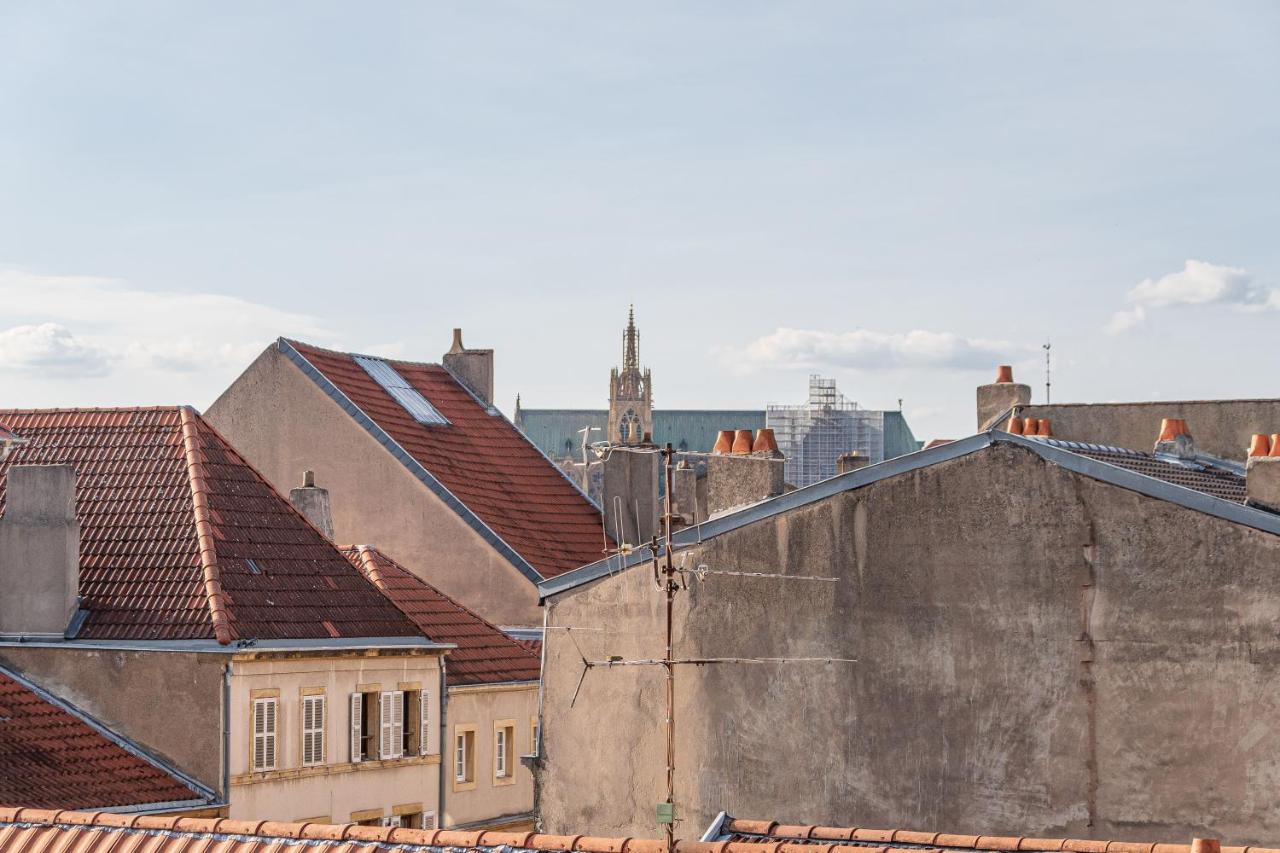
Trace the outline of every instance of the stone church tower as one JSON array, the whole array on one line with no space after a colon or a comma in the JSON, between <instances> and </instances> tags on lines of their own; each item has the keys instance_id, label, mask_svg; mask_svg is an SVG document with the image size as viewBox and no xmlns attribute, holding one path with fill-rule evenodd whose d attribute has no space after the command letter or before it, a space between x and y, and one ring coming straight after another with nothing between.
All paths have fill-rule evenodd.
<instances>
[{"instance_id":1,"label":"stone church tower","mask_svg":"<svg viewBox=\"0 0 1280 853\"><path fill-rule=\"evenodd\" d=\"M611 371L608 422L608 441L618 444L640 444L646 435L651 436L653 430L651 381L648 369L641 371L638 356L638 333L634 321L634 306L630 307L628 324L624 332L624 356L621 370L616 368Z\"/></svg>"}]
</instances>

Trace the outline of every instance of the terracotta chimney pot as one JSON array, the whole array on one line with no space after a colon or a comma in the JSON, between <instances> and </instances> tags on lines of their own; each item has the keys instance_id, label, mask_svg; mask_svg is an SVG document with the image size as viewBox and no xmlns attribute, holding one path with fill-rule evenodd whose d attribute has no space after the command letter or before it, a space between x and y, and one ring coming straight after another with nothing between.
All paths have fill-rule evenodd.
<instances>
[{"instance_id":1,"label":"terracotta chimney pot","mask_svg":"<svg viewBox=\"0 0 1280 853\"><path fill-rule=\"evenodd\" d=\"M1253 434L1248 453L1249 458L1268 456L1271 448L1271 443L1268 436L1264 434Z\"/></svg>"},{"instance_id":2,"label":"terracotta chimney pot","mask_svg":"<svg viewBox=\"0 0 1280 853\"><path fill-rule=\"evenodd\" d=\"M1045 437L1052 437L1052 432L1050 419L1039 419L1037 425L1037 431L1035 435Z\"/></svg>"},{"instance_id":3,"label":"terracotta chimney pot","mask_svg":"<svg viewBox=\"0 0 1280 853\"><path fill-rule=\"evenodd\" d=\"M757 431L752 448L752 452L770 452L778 450L774 430L770 428L762 428Z\"/></svg>"},{"instance_id":4,"label":"terracotta chimney pot","mask_svg":"<svg viewBox=\"0 0 1280 853\"><path fill-rule=\"evenodd\" d=\"M712 451L713 454L724 455L731 454L735 437L735 432L732 430L720 430L715 444Z\"/></svg>"},{"instance_id":5,"label":"terracotta chimney pot","mask_svg":"<svg viewBox=\"0 0 1280 853\"><path fill-rule=\"evenodd\" d=\"M1022 435L1024 434L1023 423L1022 419L1015 415L1010 417L1005 431L1011 434Z\"/></svg>"},{"instance_id":6,"label":"terracotta chimney pot","mask_svg":"<svg viewBox=\"0 0 1280 853\"><path fill-rule=\"evenodd\" d=\"M1171 441L1182 435L1190 436L1189 428L1185 419L1177 418L1163 418L1161 425L1161 431L1157 441Z\"/></svg>"},{"instance_id":7,"label":"terracotta chimney pot","mask_svg":"<svg viewBox=\"0 0 1280 853\"><path fill-rule=\"evenodd\" d=\"M1038 419L1033 417L1027 417L1023 419L1023 434L1033 436L1037 434L1038 428Z\"/></svg>"},{"instance_id":8,"label":"terracotta chimney pot","mask_svg":"<svg viewBox=\"0 0 1280 853\"><path fill-rule=\"evenodd\" d=\"M999 365L997 371L996 384L1004 384L1013 383L1013 374L1011 365Z\"/></svg>"},{"instance_id":9,"label":"terracotta chimney pot","mask_svg":"<svg viewBox=\"0 0 1280 853\"><path fill-rule=\"evenodd\" d=\"M1190 853L1221 853L1221 847L1219 839L1210 839L1194 838L1191 843L1190 849Z\"/></svg>"},{"instance_id":10,"label":"terracotta chimney pot","mask_svg":"<svg viewBox=\"0 0 1280 853\"><path fill-rule=\"evenodd\" d=\"M1271 434L1271 445L1269 455L1273 457L1280 456L1280 433Z\"/></svg>"},{"instance_id":11,"label":"terracotta chimney pot","mask_svg":"<svg viewBox=\"0 0 1280 853\"><path fill-rule=\"evenodd\" d=\"M752 449L753 441L752 431L748 429L741 429L736 431L736 435L733 441L732 449L732 453L736 455L745 455L751 453Z\"/></svg>"}]
</instances>

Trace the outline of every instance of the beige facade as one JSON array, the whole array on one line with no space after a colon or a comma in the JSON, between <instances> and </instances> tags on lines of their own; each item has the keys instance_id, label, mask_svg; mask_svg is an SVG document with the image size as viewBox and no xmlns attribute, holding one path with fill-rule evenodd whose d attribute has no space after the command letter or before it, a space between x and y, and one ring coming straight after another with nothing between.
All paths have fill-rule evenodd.
<instances>
[{"instance_id":1,"label":"beige facade","mask_svg":"<svg viewBox=\"0 0 1280 853\"><path fill-rule=\"evenodd\" d=\"M518 828L531 825L534 802L533 775L520 759L536 751L536 729L538 721L538 683L464 685L449 688L447 706L449 748L445 755L445 827L464 827Z\"/></svg>"},{"instance_id":2,"label":"beige facade","mask_svg":"<svg viewBox=\"0 0 1280 853\"><path fill-rule=\"evenodd\" d=\"M269 654L236 656L232 664L230 688L230 817L296 820L325 817L336 823L395 819L416 827L433 827L439 807L440 773L440 662L436 655L320 657ZM274 703L274 755L264 756L261 711L265 703ZM362 706L359 713L353 711L353 702ZM425 713L415 711L425 702Z\"/></svg>"},{"instance_id":3,"label":"beige facade","mask_svg":"<svg viewBox=\"0 0 1280 853\"><path fill-rule=\"evenodd\" d=\"M410 570L430 571L424 579L497 625L532 626L542 623L535 586L405 467L272 345L262 353L204 415L282 494L301 483L303 470L314 470L317 484L329 490L335 542L373 543ZM274 412L289 412L289 417L269 416Z\"/></svg>"}]
</instances>

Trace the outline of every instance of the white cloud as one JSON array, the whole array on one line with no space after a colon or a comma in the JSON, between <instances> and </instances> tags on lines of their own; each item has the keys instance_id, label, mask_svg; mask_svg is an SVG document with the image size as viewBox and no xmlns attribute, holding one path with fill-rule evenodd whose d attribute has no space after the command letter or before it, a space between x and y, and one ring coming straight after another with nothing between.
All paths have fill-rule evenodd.
<instances>
[{"instance_id":1,"label":"white cloud","mask_svg":"<svg viewBox=\"0 0 1280 853\"><path fill-rule=\"evenodd\" d=\"M740 349L730 348L719 350L720 357L730 369L744 374L761 368L822 369L885 369L908 368L987 369L1007 358L1011 351L1024 349L1002 342L966 338L955 334L916 330L903 333L887 333L861 329L841 333L785 328L780 328L770 334L759 338Z\"/></svg>"},{"instance_id":2,"label":"white cloud","mask_svg":"<svg viewBox=\"0 0 1280 853\"><path fill-rule=\"evenodd\" d=\"M1254 312L1280 309L1280 291L1260 285L1248 270L1189 259L1182 270L1154 279L1145 279L1128 292L1125 299L1133 307L1114 313L1107 326L1108 333L1118 334L1144 324L1149 310L1177 306L1225 305L1236 310Z\"/></svg>"},{"instance_id":3,"label":"white cloud","mask_svg":"<svg viewBox=\"0 0 1280 853\"><path fill-rule=\"evenodd\" d=\"M334 337L320 320L306 314L290 312L240 298L215 294L143 291L114 279L80 276L53 276L0 268L0 370L24 380L23 386L11 381L3 405L88 405L146 403L193 403L201 406L210 400L278 336L294 336L325 345L334 343ZM39 381L52 376L96 381L80 383L58 383L61 390L41 388Z\"/></svg>"},{"instance_id":4,"label":"white cloud","mask_svg":"<svg viewBox=\"0 0 1280 853\"><path fill-rule=\"evenodd\" d=\"M52 322L36 325L21 325L0 331L0 369L9 372L27 372L55 378L84 378L99 377L109 373L112 360L106 351L78 339L65 327Z\"/></svg>"}]
</instances>

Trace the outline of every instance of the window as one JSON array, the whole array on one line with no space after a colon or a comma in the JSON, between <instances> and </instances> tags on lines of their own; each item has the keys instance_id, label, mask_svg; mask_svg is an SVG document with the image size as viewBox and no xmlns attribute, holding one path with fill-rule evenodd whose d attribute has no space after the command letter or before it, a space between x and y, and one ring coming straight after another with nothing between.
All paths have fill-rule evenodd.
<instances>
[{"instance_id":1,"label":"window","mask_svg":"<svg viewBox=\"0 0 1280 853\"><path fill-rule=\"evenodd\" d=\"M536 715L530 718L530 754L536 755L540 755L540 730L539 719Z\"/></svg>"},{"instance_id":2,"label":"window","mask_svg":"<svg viewBox=\"0 0 1280 853\"><path fill-rule=\"evenodd\" d=\"M475 780L474 766L475 754L475 726L461 727L455 728L454 764L455 776L455 790L461 786L473 788Z\"/></svg>"},{"instance_id":3,"label":"window","mask_svg":"<svg viewBox=\"0 0 1280 853\"><path fill-rule=\"evenodd\" d=\"M428 754L431 741L430 736L429 718L430 700L428 691L418 690L406 690L403 695L404 722L403 727L403 743L402 754L407 756Z\"/></svg>"},{"instance_id":4,"label":"window","mask_svg":"<svg viewBox=\"0 0 1280 853\"><path fill-rule=\"evenodd\" d=\"M494 722L494 761L493 766L494 784L510 784L514 782L514 765L515 761L514 746L515 720L501 720Z\"/></svg>"},{"instance_id":5,"label":"window","mask_svg":"<svg viewBox=\"0 0 1280 853\"><path fill-rule=\"evenodd\" d=\"M252 752L252 771L275 770L277 759L277 710L278 700L275 696L252 699L252 729L253 733Z\"/></svg>"},{"instance_id":6,"label":"window","mask_svg":"<svg viewBox=\"0 0 1280 853\"><path fill-rule=\"evenodd\" d=\"M325 763L325 729L326 721L325 696L320 695L303 695L302 700L302 762L304 766L313 766Z\"/></svg>"},{"instance_id":7,"label":"window","mask_svg":"<svg viewBox=\"0 0 1280 853\"><path fill-rule=\"evenodd\" d=\"M355 763L376 757L374 753L374 740L373 733L377 725L376 706L374 700L379 694L368 692L350 693L350 762Z\"/></svg>"},{"instance_id":8,"label":"window","mask_svg":"<svg viewBox=\"0 0 1280 853\"><path fill-rule=\"evenodd\" d=\"M404 734L404 693L400 691L386 691L379 694L379 719L380 725L379 758L385 759L398 758L403 754Z\"/></svg>"}]
</instances>

